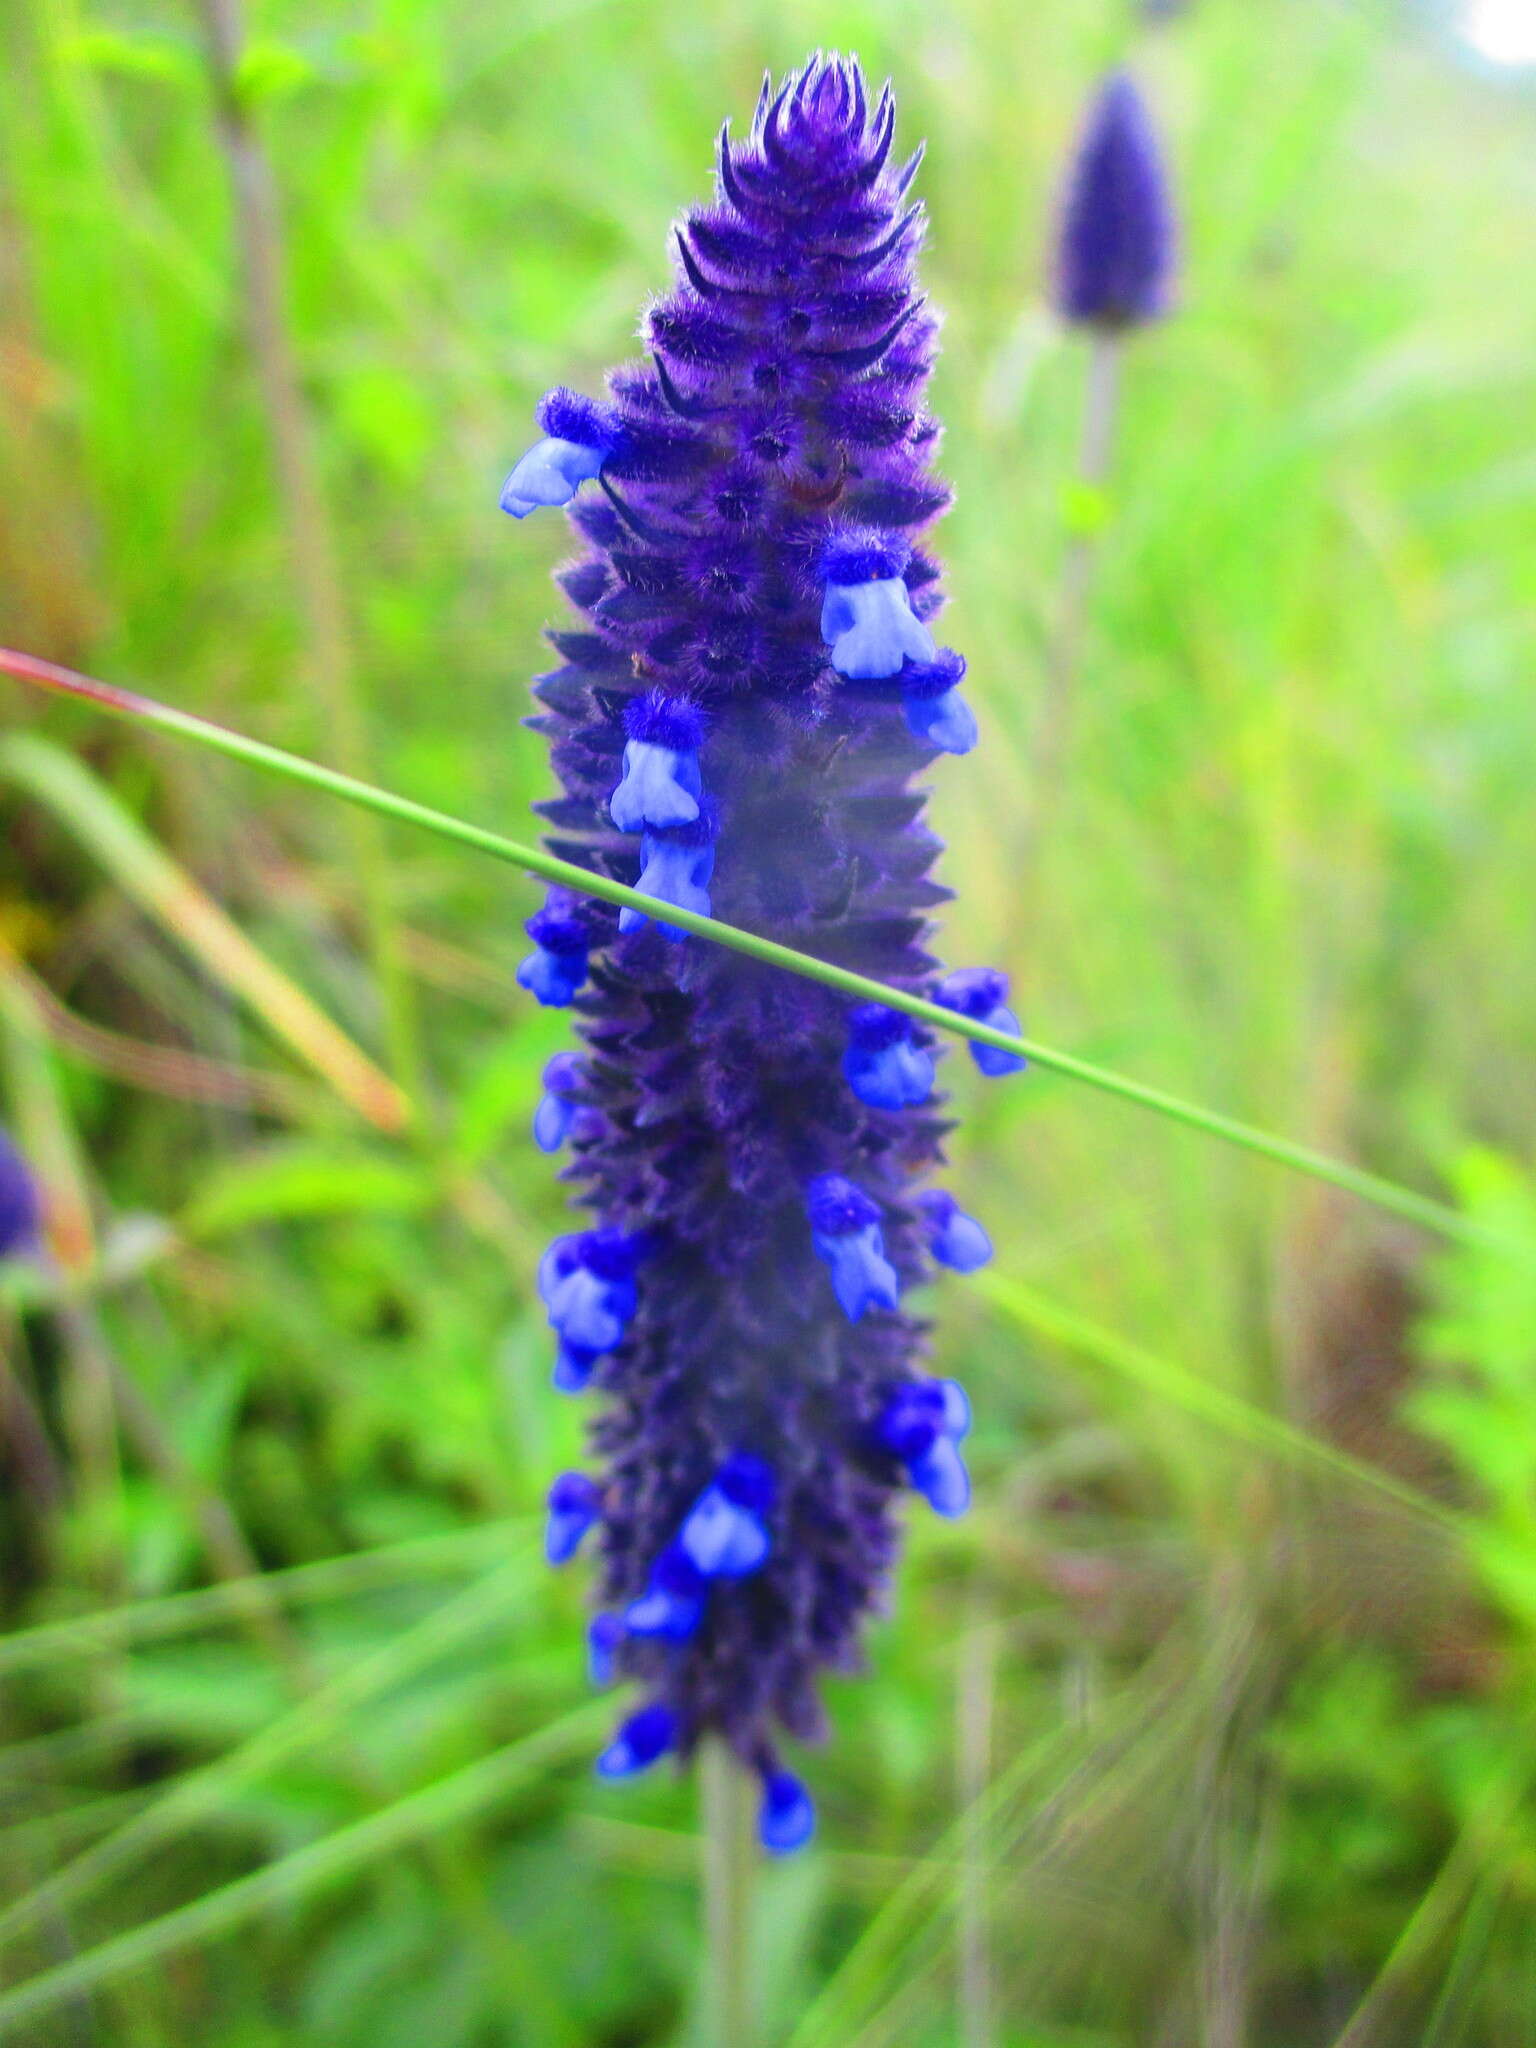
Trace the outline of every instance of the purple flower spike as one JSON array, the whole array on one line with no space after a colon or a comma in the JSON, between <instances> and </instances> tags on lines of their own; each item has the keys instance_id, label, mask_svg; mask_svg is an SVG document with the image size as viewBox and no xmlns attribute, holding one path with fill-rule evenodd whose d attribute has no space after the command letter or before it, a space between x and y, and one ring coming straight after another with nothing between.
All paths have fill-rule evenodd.
<instances>
[{"instance_id":1,"label":"purple flower spike","mask_svg":"<svg viewBox=\"0 0 1536 2048\"><path fill-rule=\"evenodd\" d=\"M674 1642L685 1642L696 1632L702 1619L708 1579L688 1553L679 1546L667 1546L656 1559L646 1591L629 1603L624 1614L625 1629L636 1638L659 1638Z\"/></svg>"},{"instance_id":2,"label":"purple flower spike","mask_svg":"<svg viewBox=\"0 0 1536 2048\"><path fill-rule=\"evenodd\" d=\"M538 508L564 506L570 502L582 482L597 476L608 456L622 444L622 429L613 410L565 389L555 389L540 402L537 415L546 437L521 457L504 484L499 500L501 509L519 520Z\"/></svg>"},{"instance_id":3,"label":"purple flower spike","mask_svg":"<svg viewBox=\"0 0 1536 2048\"><path fill-rule=\"evenodd\" d=\"M678 1732L676 1716L663 1702L653 1701L625 1720L606 1749L600 1754L595 1767L598 1775L610 1779L626 1778L644 1771L675 1746Z\"/></svg>"},{"instance_id":4,"label":"purple flower spike","mask_svg":"<svg viewBox=\"0 0 1536 2048\"><path fill-rule=\"evenodd\" d=\"M849 1322L858 1323L870 1308L895 1310L900 1295L896 1272L885 1257L879 1210L856 1185L836 1175L822 1175L807 1190L807 1213L811 1223L813 1248L830 1269L834 1293Z\"/></svg>"},{"instance_id":5,"label":"purple flower spike","mask_svg":"<svg viewBox=\"0 0 1536 2048\"><path fill-rule=\"evenodd\" d=\"M896 155L891 92L871 95L852 61L822 57L766 94L748 129L719 137L714 190L680 215L663 290L644 317L642 352L609 374L597 418L545 408L542 433L602 453L600 475L567 508L577 547L557 578L575 613L550 635L556 658L533 688L556 783L540 806L550 849L581 868L751 929L902 990L935 986L933 908L945 898L920 781L937 755L971 743L961 655L933 644L945 601L934 528L948 501L926 396L939 327L915 276L925 217L908 195L919 157ZM777 1787L766 1803L764 1841L792 1848L811 1818L774 1745L820 1731L819 1676L855 1662L860 1629L890 1583L906 1487L954 1507L959 1420L943 1382L923 1376L924 1330L898 1296L933 1270L935 1223L917 1198L941 1167L930 1034L881 1013L859 1021L839 994L711 944L664 944L679 928L557 890L534 929L533 993L574 1005L582 1073L570 1090L564 1178L584 1219L546 1257L540 1292L560 1337L557 1383L597 1394L592 1437L602 1504L593 1655L600 1673L635 1685L681 1753L714 1735ZM646 1751L621 1732L610 1755L620 1776ZM999 978L982 1015L1006 1003Z\"/></svg>"},{"instance_id":6,"label":"purple flower spike","mask_svg":"<svg viewBox=\"0 0 1536 2048\"><path fill-rule=\"evenodd\" d=\"M934 1000L943 1006L1005 1034L1018 1037L1021 1029L1017 1016L1007 1005L1008 978L993 968L958 969L943 978L934 990ZM984 1075L995 1078L1025 1070L1029 1062L1022 1056L971 1041L968 1048L975 1064Z\"/></svg>"},{"instance_id":7,"label":"purple flower spike","mask_svg":"<svg viewBox=\"0 0 1536 2048\"><path fill-rule=\"evenodd\" d=\"M758 1825L759 1842L771 1855L791 1854L805 1845L812 1837L815 1827L815 1807L806 1789L794 1774L781 1769L765 1773Z\"/></svg>"},{"instance_id":8,"label":"purple flower spike","mask_svg":"<svg viewBox=\"0 0 1536 2048\"><path fill-rule=\"evenodd\" d=\"M916 1198L927 1229L929 1250L939 1263L962 1274L974 1272L988 1263L994 1253L991 1241L981 1225L961 1211L954 1197L945 1190L927 1190Z\"/></svg>"},{"instance_id":9,"label":"purple flower spike","mask_svg":"<svg viewBox=\"0 0 1536 2048\"><path fill-rule=\"evenodd\" d=\"M5 1131L0 1127L0 1259L31 1251L37 1242L41 1224L41 1206L36 1184L29 1167Z\"/></svg>"},{"instance_id":10,"label":"purple flower spike","mask_svg":"<svg viewBox=\"0 0 1536 2048\"><path fill-rule=\"evenodd\" d=\"M1141 95L1132 78L1122 72L1109 76L1092 104L1073 162L1062 213L1056 260L1056 301L1063 319L1116 332L1157 318L1169 310L1175 263L1175 223L1162 151Z\"/></svg>"},{"instance_id":11,"label":"purple flower spike","mask_svg":"<svg viewBox=\"0 0 1536 2048\"><path fill-rule=\"evenodd\" d=\"M516 979L545 1006L567 1006L587 979L590 937L586 922L571 913L567 891L552 891L546 907L525 922L525 930L535 944L535 951L518 966Z\"/></svg>"},{"instance_id":12,"label":"purple flower spike","mask_svg":"<svg viewBox=\"0 0 1536 2048\"><path fill-rule=\"evenodd\" d=\"M917 1106L929 1100L935 1080L932 1055L916 1043L911 1019L880 1004L861 1004L848 1015L849 1045L843 1061L844 1075L857 1098L870 1107L893 1110Z\"/></svg>"},{"instance_id":13,"label":"purple flower spike","mask_svg":"<svg viewBox=\"0 0 1536 2048\"><path fill-rule=\"evenodd\" d=\"M545 1548L547 1560L553 1565L565 1564L574 1556L601 1511L601 1492L591 1478L579 1472L566 1472L557 1477L549 1490Z\"/></svg>"},{"instance_id":14,"label":"purple flower spike","mask_svg":"<svg viewBox=\"0 0 1536 2048\"><path fill-rule=\"evenodd\" d=\"M542 1078L544 1092L536 1109L533 1122L533 1135L537 1147L548 1155L558 1151L569 1136L577 1115L576 1094L581 1084L583 1068L579 1056L568 1052L556 1053L546 1064Z\"/></svg>"},{"instance_id":15,"label":"purple flower spike","mask_svg":"<svg viewBox=\"0 0 1536 2048\"><path fill-rule=\"evenodd\" d=\"M762 1460L745 1453L735 1453L720 1469L713 1483L699 1497L681 1528L679 1545L705 1579L746 1577L757 1570L770 1555L771 1536L763 1516L771 1507L775 1490L771 1470Z\"/></svg>"}]
</instances>

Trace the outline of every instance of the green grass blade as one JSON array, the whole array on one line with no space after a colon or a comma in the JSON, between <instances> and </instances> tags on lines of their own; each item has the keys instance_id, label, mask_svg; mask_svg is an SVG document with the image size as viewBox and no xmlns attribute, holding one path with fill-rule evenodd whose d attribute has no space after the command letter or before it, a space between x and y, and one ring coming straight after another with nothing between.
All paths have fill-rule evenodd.
<instances>
[{"instance_id":1,"label":"green grass blade","mask_svg":"<svg viewBox=\"0 0 1536 2048\"><path fill-rule=\"evenodd\" d=\"M320 1741L373 1698L418 1671L503 1612L526 1582L533 1553L523 1552L475 1583L372 1655L356 1661L228 1755L181 1780L152 1806L0 1911L0 1941L6 1941L47 1914L57 1912L99 1888L109 1877L214 1811L229 1794Z\"/></svg>"},{"instance_id":2,"label":"green grass blade","mask_svg":"<svg viewBox=\"0 0 1536 2048\"><path fill-rule=\"evenodd\" d=\"M180 1950L223 1935L267 1908L290 1905L395 1851L484 1812L552 1768L584 1753L609 1722L613 1710L605 1700L581 1706L540 1730L312 1844L153 1921L112 1938L0 1995L0 2029L30 2020L106 1980L142 1968Z\"/></svg>"},{"instance_id":3,"label":"green grass blade","mask_svg":"<svg viewBox=\"0 0 1536 2048\"><path fill-rule=\"evenodd\" d=\"M925 1000L728 924L671 905L551 855L163 704L14 650L0 648L0 672L87 702L106 712L197 743L227 756L424 830L604 901L637 910L762 962L809 978L863 1001L879 1001L930 1026L1008 1052L1279 1165L1330 1184L1454 1241L1477 1243L1529 1264L1530 1249L1496 1240L1451 1207L1364 1171L1033 1040L1011 1036Z\"/></svg>"},{"instance_id":4,"label":"green grass blade","mask_svg":"<svg viewBox=\"0 0 1536 2048\"><path fill-rule=\"evenodd\" d=\"M290 1602L319 1602L397 1586L417 1579L458 1573L529 1539L535 1527L532 1518L516 1517L263 1573L258 1583L275 1599ZM105 1609L19 1631L0 1640L0 1676L67 1657L112 1653L125 1644L158 1640L228 1621L239 1605L239 1586L227 1582Z\"/></svg>"},{"instance_id":5,"label":"green grass blade","mask_svg":"<svg viewBox=\"0 0 1536 2048\"><path fill-rule=\"evenodd\" d=\"M1460 1536L1467 1531L1466 1519L1413 1486L1169 1361L1107 1330L1013 1278L988 1271L975 1276L976 1287L1018 1327L1075 1350L1161 1402L1183 1409L1231 1436L1284 1459L1308 1465L1375 1492L1417 1516Z\"/></svg>"}]
</instances>

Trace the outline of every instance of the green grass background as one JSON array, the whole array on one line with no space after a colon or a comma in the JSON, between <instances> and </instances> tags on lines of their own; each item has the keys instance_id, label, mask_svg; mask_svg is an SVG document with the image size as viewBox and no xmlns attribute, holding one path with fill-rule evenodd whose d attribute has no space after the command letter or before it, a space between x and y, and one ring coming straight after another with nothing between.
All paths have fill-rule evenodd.
<instances>
[{"instance_id":1,"label":"green grass background","mask_svg":"<svg viewBox=\"0 0 1536 2048\"><path fill-rule=\"evenodd\" d=\"M750 113L759 75L827 45L894 76L932 219L925 281L948 317L934 396L957 500L940 539L984 743L932 777L947 856L946 958L1007 964L1037 1036L1456 1200L1533 1246L1530 877L1536 870L1536 98L1458 58L1432 17L1320 0L1201 0L1154 32L1109 0L776 0L256 0L239 85L280 190L287 311L336 543L373 774L424 801L522 836L549 774L521 718L566 537L557 521L510 527L493 502L539 392L624 356L680 206L707 190L714 129ZM581 1587L530 1557L544 1484L578 1450L580 1412L552 1392L531 1266L563 1203L526 1133L540 1066L566 1030L512 987L530 886L403 831L361 840L330 807L0 686L2 1096L64 1211L83 1196L95 1236L64 1282L13 1270L0 1288L6 1621L0 1669L0 2038L38 2048L620 2048L701 2042L693 1789L666 1779L602 1790L585 1768L605 1721L580 1677ZM1522 1268L1432 1248L1349 1202L1047 1075L989 1089L958 1059L953 1177L999 1241L998 1281L942 1293L940 1353L976 1401L979 1508L954 1530L921 1521L866 1679L831 1686L835 1740L806 1765L825 1816L817 1850L764 1876L755 1957L767 2041L1019 2048L1527 2048L1536 2035L1532 1641L1536 1641L1536 1289ZM0 92L0 614L5 640L333 760L273 474L207 65L191 8L10 0ZM1134 343L1065 774L1041 793L1029 761L1070 531L1085 357L1043 303L1052 198L1085 94L1130 53L1167 134L1186 227L1179 313ZM264 955L420 1096L411 1135L374 1131L227 991L216 960L133 897L134 854L102 862L100 816L114 801L207 887ZM287 1077L281 1099L209 1104L184 1057L146 1070L145 1046ZM18 734L73 752L101 783L42 803ZM403 991L390 1000L370 962L369 887L402 933ZM990 2002L957 1962L990 1950Z\"/></svg>"}]
</instances>

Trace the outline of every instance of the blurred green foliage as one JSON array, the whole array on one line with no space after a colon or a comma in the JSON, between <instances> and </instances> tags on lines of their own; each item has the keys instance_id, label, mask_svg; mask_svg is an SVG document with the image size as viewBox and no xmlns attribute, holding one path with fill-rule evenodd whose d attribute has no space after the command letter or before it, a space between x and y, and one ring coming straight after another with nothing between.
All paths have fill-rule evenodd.
<instances>
[{"instance_id":1,"label":"blurred green foliage","mask_svg":"<svg viewBox=\"0 0 1536 2048\"><path fill-rule=\"evenodd\" d=\"M1425 1187L1536 1247L1527 877L1536 867L1536 552L1534 103L1386 5L1200 0L1154 34L1116 3L585 0L259 0L225 99L271 157L281 206L286 310L330 518L372 770L392 788L515 832L548 784L538 744L518 727L564 540L557 523L512 530L492 507L539 390L622 357L723 113L747 117L762 67L849 46L898 82L906 136L928 136L929 286L949 317L935 397L958 501L941 537L985 742L934 776L952 883L946 957L1007 963L1041 1036ZM528 1558L542 1487L580 1442L528 1283L562 1196L525 1134L540 1066L565 1032L511 987L529 893L513 876L402 835L362 842L331 811L5 688L4 717L79 755L280 972L381 1064L411 1042L372 963L370 888L397 929L425 1074L410 1131L369 1124L172 901L154 906L73 817L7 781L0 891L0 1064L9 1116L48 1178L62 1273L10 1270L0 1286L6 1611L0 1698L0 2036L26 2046L620 2048L700 2040L692 1792L662 1779L614 1793L585 1770L605 1710L583 1702L580 1587ZM1536 1365L1530 1276L1467 1251L1445 1256L1320 1191L1044 1076L990 1093L957 1061L955 1169L1021 1291L946 1289L938 1342L977 1402L979 1510L957 1530L921 1523L867 1679L834 1686L835 1742L809 1765L826 1816L823 1847L765 1875L757 1960L768 2039L815 2045L1529 2048L1536 2005L1530 1767L1536 1627ZM0 611L7 640L333 759L250 329L215 92L193 8L19 0L0 86ZM1085 92L1132 45L1172 147L1187 220L1182 310L1133 348L1114 487L1100 499L1073 482L1084 363L1041 303L1052 191ZM1029 752L1068 546L1087 532L1099 555L1067 774L1037 792ZM992 1938L996 2034L956 2011L956 1921L981 1915ZM982 1688L993 1731L982 1784L956 1774L956 1732Z\"/></svg>"}]
</instances>

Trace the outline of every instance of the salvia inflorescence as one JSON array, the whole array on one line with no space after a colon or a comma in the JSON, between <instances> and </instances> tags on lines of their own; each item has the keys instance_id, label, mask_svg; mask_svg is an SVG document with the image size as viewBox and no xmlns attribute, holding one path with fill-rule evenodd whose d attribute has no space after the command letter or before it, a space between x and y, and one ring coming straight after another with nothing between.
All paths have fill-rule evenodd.
<instances>
[{"instance_id":1,"label":"salvia inflorescence","mask_svg":"<svg viewBox=\"0 0 1536 2048\"><path fill-rule=\"evenodd\" d=\"M1089 109L1069 173L1056 249L1055 297L1060 315L1070 323L1114 332L1153 321L1169 311L1176 263L1176 228L1168 178L1159 141L1141 93L1129 74L1117 71L1105 80Z\"/></svg>"},{"instance_id":2,"label":"salvia inflorescence","mask_svg":"<svg viewBox=\"0 0 1536 2048\"><path fill-rule=\"evenodd\" d=\"M924 214L906 198L919 158L895 159L890 89L871 105L856 62L819 58L762 97L746 140L720 136L716 193L676 227L674 288L645 317L646 358L612 372L602 402L559 388L540 403L542 438L511 471L501 502L513 516L568 503L581 550L557 577L582 624L550 635L561 664L534 685L562 794L540 806L554 851L583 866L1016 1031L1003 976L985 968L942 974L926 948L940 887L916 776L977 740L960 656L936 643L940 572L924 541L949 496L931 467L939 432L923 401L939 324L913 282ZM906 1302L938 1269L971 1272L991 1254L986 1234L931 1177L945 1131L933 1034L884 1006L847 1000L637 914L557 889L533 918L519 979L541 1002L574 1006L584 1047L551 1060L534 1128L592 1216L544 1255L538 1286L556 1337L555 1384L596 1394L595 1473L563 1473L549 1489L548 1556L559 1565L592 1540L602 1585L588 1650L594 1681L633 1680L638 1700L597 1763L617 1779L717 1734L761 1780L760 1837L775 1852L807 1839L814 1809L775 1741L819 1733L818 1672L855 1666L859 1625L879 1600L896 1552L895 1503L909 1489L945 1516L967 1506L965 1395L924 1370L925 1328ZM1023 1064L972 1046L983 1073Z\"/></svg>"}]
</instances>

